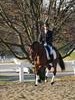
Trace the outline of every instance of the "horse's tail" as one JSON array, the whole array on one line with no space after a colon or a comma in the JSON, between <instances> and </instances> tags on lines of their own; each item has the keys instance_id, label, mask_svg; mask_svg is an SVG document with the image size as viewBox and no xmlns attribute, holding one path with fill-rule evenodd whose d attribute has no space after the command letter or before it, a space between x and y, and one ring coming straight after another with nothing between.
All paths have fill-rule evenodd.
<instances>
[{"instance_id":1,"label":"horse's tail","mask_svg":"<svg viewBox=\"0 0 75 100\"><path fill-rule=\"evenodd\" d=\"M62 57L60 53L58 51L58 54L59 58L58 56L59 61L60 62L58 62L61 68L61 70L65 70L65 65Z\"/></svg>"},{"instance_id":2,"label":"horse's tail","mask_svg":"<svg viewBox=\"0 0 75 100\"><path fill-rule=\"evenodd\" d=\"M61 70L65 70L65 65L62 57L58 50L54 47L53 47L57 54L58 58L58 62L61 69Z\"/></svg>"}]
</instances>

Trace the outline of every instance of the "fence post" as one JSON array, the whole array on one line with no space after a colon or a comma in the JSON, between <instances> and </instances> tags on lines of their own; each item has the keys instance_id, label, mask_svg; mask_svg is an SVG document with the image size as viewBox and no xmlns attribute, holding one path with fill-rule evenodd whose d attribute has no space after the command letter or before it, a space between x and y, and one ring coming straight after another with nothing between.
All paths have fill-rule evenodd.
<instances>
[{"instance_id":1,"label":"fence post","mask_svg":"<svg viewBox=\"0 0 75 100\"><path fill-rule=\"evenodd\" d=\"M75 61L72 61L72 65L74 72L74 76L75 74Z\"/></svg>"},{"instance_id":2,"label":"fence post","mask_svg":"<svg viewBox=\"0 0 75 100\"><path fill-rule=\"evenodd\" d=\"M22 82L24 81L24 75L23 68L22 64L20 64L19 69L19 81Z\"/></svg>"},{"instance_id":3,"label":"fence post","mask_svg":"<svg viewBox=\"0 0 75 100\"><path fill-rule=\"evenodd\" d=\"M15 63L19 66L19 81L22 82L24 81L24 75L22 62L18 61L15 57L15 59L13 59Z\"/></svg>"}]
</instances>

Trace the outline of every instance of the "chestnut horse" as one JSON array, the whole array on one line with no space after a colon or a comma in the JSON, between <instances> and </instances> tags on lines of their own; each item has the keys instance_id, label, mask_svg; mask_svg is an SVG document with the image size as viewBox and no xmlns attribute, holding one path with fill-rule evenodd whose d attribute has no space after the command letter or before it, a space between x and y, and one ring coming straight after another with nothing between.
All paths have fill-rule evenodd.
<instances>
[{"instance_id":1,"label":"chestnut horse","mask_svg":"<svg viewBox=\"0 0 75 100\"><path fill-rule=\"evenodd\" d=\"M30 47L30 57L33 62L35 66L35 85L38 85L38 82L41 82L41 80L46 81L48 72L46 69L47 68L50 70L52 66L54 70L53 71L53 75L51 80L51 84L55 83L54 82L54 78L56 74L57 70L57 62L60 66L61 70L65 70L65 66L62 58L60 54L56 49L54 46L53 49L54 50L56 54L56 58L52 57L54 58L52 60L48 60L46 51L45 47L41 44L38 42L37 41L33 42L33 43Z\"/></svg>"}]
</instances>

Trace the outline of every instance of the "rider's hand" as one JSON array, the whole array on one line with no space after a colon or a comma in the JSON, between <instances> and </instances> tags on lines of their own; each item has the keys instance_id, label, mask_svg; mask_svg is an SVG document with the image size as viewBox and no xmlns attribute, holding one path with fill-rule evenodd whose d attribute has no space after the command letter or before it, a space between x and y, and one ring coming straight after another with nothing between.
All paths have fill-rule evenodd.
<instances>
[{"instance_id":1,"label":"rider's hand","mask_svg":"<svg viewBox=\"0 0 75 100\"><path fill-rule=\"evenodd\" d=\"M47 46L47 43L45 41L44 46Z\"/></svg>"}]
</instances>

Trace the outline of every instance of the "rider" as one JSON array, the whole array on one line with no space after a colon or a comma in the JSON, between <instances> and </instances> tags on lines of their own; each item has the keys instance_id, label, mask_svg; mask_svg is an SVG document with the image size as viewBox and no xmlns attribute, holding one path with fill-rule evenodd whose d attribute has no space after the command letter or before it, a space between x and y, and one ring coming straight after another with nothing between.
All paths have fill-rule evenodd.
<instances>
[{"instance_id":1,"label":"rider","mask_svg":"<svg viewBox=\"0 0 75 100\"><path fill-rule=\"evenodd\" d=\"M39 37L39 41L46 47L49 52L49 57L50 55L51 59L53 59L52 48L53 36L53 31L49 30L49 24L47 23L43 25L43 33L42 31Z\"/></svg>"}]
</instances>

